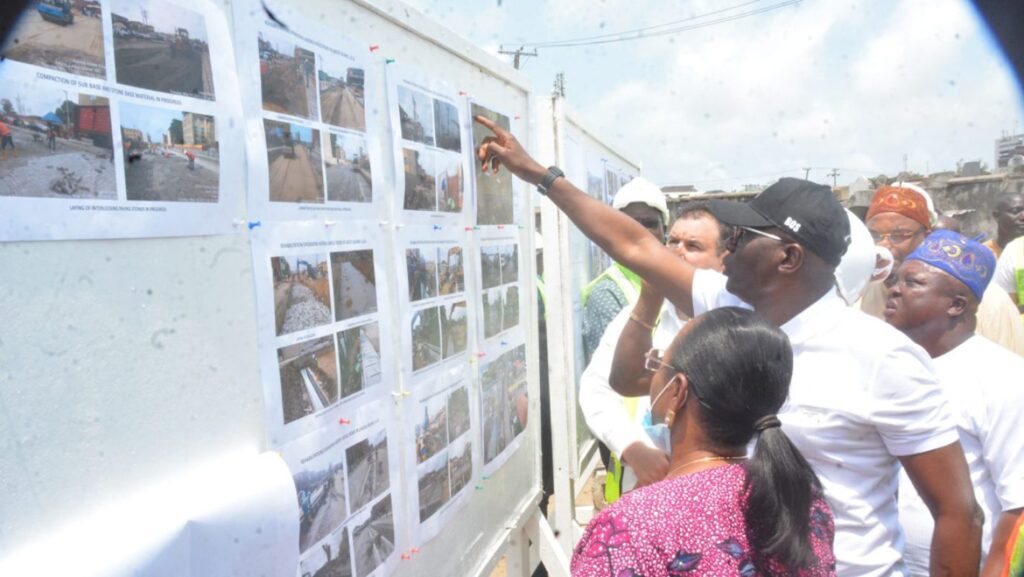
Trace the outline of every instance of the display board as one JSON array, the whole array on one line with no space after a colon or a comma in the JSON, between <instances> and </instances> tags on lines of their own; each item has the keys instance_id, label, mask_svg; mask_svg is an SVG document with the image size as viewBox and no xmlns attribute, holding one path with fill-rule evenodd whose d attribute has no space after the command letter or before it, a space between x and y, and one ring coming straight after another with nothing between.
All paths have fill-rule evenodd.
<instances>
[{"instance_id":1,"label":"display board","mask_svg":"<svg viewBox=\"0 0 1024 577\"><path fill-rule=\"evenodd\" d=\"M6 494L0 515L0 568L8 555L24 560L33 543L55 544L56 529L224 453L278 452L294 489L291 509L282 516L276 500L274 521L240 531L235 545L282 535L290 575L483 574L535 509L540 496L536 296L533 269L533 231L521 227L532 197L504 171L496 177L480 175L470 154L481 136L470 120L475 111L500 119L525 142L531 142L529 94L523 77L399 2L146 0L142 9L117 7L126 0L102 0L73 6L75 21L96 17L105 41L160 48L155 58L199 58L201 71L213 77L217 95L198 88L182 98L207 112L228 129L220 133L221 157L219 190L232 189L235 207L221 195L211 213L113 232L94 219L78 232L12 233L4 238L97 238L93 242L1 243L0 252L10 279L1 299L12 313L0 336L0 364L5 368L0 429L6 450L0 460ZM108 544L110 567L94 574L188 574L182 558L154 540L143 552ZM142 162L174 161L176 137L145 135ZM136 110L137 122L176 125L162 110L178 104L159 100L161 112ZM205 18L210 45L180 19L196 6ZM222 76L237 82L236 95L222 103ZM182 9L157 23L160 1ZM204 525L184 517L175 532ZM223 562L245 568L245 555ZM122 116L136 102L116 102ZM142 236L182 236L154 242Z\"/></svg>"},{"instance_id":2,"label":"display board","mask_svg":"<svg viewBox=\"0 0 1024 577\"><path fill-rule=\"evenodd\" d=\"M552 422L567 424L552 428L555 486L555 515L552 523L564 551L570 554L581 529L589 520L591 496L580 492L599 461L596 444L580 412L578 400L579 378L585 368L582 332L581 292L584 287L610 264L607 256L588 240L550 201L544 200L541 207L542 229L545 241L543 262L546 297L551 414ZM551 139L538 141L538 152L551 158L564 169L567 178L595 198L609 203L619 188L641 172L639 164L597 136L571 111L561 96L537 99L536 104L539 134Z\"/></svg>"}]
</instances>

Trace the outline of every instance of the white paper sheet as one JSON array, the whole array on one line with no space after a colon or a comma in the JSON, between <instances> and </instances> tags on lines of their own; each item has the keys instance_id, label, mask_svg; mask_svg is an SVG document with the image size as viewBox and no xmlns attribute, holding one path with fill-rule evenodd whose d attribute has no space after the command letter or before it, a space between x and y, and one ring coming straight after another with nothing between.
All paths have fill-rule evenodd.
<instances>
[{"instance_id":1,"label":"white paper sheet","mask_svg":"<svg viewBox=\"0 0 1024 577\"><path fill-rule=\"evenodd\" d=\"M0 152L0 240L27 240L177 236L230 233L239 229L241 185L244 181L244 156L241 114L232 46L224 13L207 0L101 0L98 11L94 5L74 4L66 8L31 4L5 46L0 67L0 119L10 133L9 145Z\"/></svg>"}]
</instances>

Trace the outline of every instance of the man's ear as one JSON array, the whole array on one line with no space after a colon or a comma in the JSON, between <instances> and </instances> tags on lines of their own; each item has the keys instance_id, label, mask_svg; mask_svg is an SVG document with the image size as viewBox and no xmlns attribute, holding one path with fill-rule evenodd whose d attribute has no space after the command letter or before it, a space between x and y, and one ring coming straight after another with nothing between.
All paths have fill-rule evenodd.
<instances>
[{"instance_id":1,"label":"man's ear","mask_svg":"<svg viewBox=\"0 0 1024 577\"><path fill-rule=\"evenodd\" d=\"M951 297L949 306L947 310L947 315L952 318L963 316L967 313L969 302L968 298L961 294L956 294Z\"/></svg>"},{"instance_id":2,"label":"man's ear","mask_svg":"<svg viewBox=\"0 0 1024 577\"><path fill-rule=\"evenodd\" d=\"M782 258L778 265L779 272L786 274L791 274L797 272L801 267L806 256L804 247L796 243L786 243L781 248L782 254Z\"/></svg>"}]
</instances>

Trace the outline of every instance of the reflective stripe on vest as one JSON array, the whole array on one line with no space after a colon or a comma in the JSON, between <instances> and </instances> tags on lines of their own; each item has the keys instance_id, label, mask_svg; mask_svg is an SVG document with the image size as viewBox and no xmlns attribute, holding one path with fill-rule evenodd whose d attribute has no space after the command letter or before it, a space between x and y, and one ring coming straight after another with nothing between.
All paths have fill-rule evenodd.
<instances>
[{"instance_id":1,"label":"reflective stripe on vest","mask_svg":"<svg viewBox=\"0 0 1024 577\"><path fill-rule=\"evenodd\" d=\"M639 276L620 264L616 262L583 288L581 296L581 305L585 307L591 293L598 284L605 279L612 280L621 291L626 299L632 303L638 299L642 281Z\"/></svg>"}]
</instances>

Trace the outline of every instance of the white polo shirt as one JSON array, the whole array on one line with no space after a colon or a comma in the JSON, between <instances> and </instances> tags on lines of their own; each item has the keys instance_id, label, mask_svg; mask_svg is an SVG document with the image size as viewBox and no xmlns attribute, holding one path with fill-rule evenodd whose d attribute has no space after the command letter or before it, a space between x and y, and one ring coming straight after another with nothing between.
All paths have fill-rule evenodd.
<instances>
[{"instance_id":1,"label":"white polo shirt","mask_svg":"<svg viewBox=\"0 0 1024 577\"><path fill-rule=\"evenodd\" d=\"M818 474L835 517L837 574L844 577L906 575L906 567L902 560L903 538L898 519L896 499L900 456L918 454L957 442L957 432L930 358L924 350L894 328L847 305L832 290L781 327L791 341L794 354L794 370L788 401L779 414L783 429ZM750 307L725 290L726 277L718 272L699 270L693 278L694 315L723 306Z\"/></svg>"},{"instance_id":2,"label":"white polo shirt","mask_svg":"<svg viewBox=\"0 0 1024 577\"><path fill-rule=\"evenodd\" d=\"M982 564L990 548L992 536L999 516L1003 511L1024 507L1024 439L1019 428L1024 421L1024 359L981 336L974 336L952 350L934 359L944 389L953 408L977 501L985 514L982 542ZM906 533L906 561L913 575L928 576L929 554L934 523L928 510L905 473L900 474L899 519Z\"/></svg>"},{"instance_id":3,"label":"white polo shirt","mask_svg":"<svg viewBox=\"0 0 1024 577\"><path fill-rule=\"evenodd\" d=\"M618 341L629 319L633 306L627 306L609 323L589 364L581 376L579 398L581 410L588 426L596 438L601 441L621 460L623 451L635 442L641 442L650 447L655 448L653 443L641 425L641 421L650 404L649 394L627 399L613 390L609 382L610 373ZM652 346L661 349L667 348L684 324L675 311L675 307L666 302L661 311L658 323L652 336ZM627 490L635 485L636 477L629 468L625 467L622 489ZM627 403L635 403L631 411Z\"/></svg>"}]
</instances>

